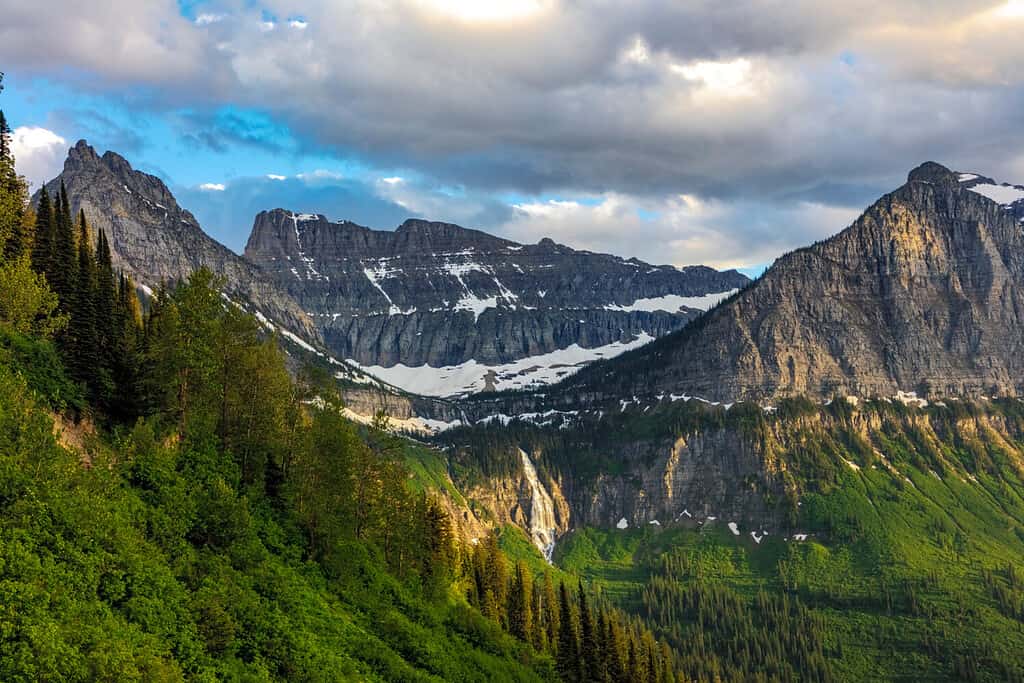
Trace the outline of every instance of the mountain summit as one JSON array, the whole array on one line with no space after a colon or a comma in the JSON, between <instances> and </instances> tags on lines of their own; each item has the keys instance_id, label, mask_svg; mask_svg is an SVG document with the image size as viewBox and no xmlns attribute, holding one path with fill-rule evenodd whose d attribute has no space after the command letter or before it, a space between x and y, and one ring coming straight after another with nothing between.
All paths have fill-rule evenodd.
<instances>
[{"instance_id":1,"label":"mountain summit","mask_svg":"<svg viewBox=\"0 0 1024 683\"><path fill-rule=\"evenodd\" d=\"M704 266L676 268L573 249L546 239L530 246L448 223L409 219L393 231L373 230L347 221L329 222L324 216L276 209L258 214L244 254L313 315L329 348L338 356L357 361L378 376L417 393L447 395L485 389L513 388L553 381L571 373L583 362L609 356L679 328L718 299L750 282L737 271L720 272Z\"/></svg>"},{"instance_id":2,"label":"mountain summit","mask_svg":"<svg viewBox=\"0 0 1024 683\"><path fill-rule=\"evenodd\" d=\"M159 178L133 169L128 161L110 150L101 156L84 140L80 140L68 153L62 173L46 186L54 194L64 181L73 213L84 210L93 229L105 231L110 242L115 266L127 270L139 284L148 289L154 289L164 282L182 279L201 266L209 267L214 273L225 278L225 291L231 298L258 304L266 314L307 339L316 340L319 336L308 316L255 267L207 235L190 212L180 207L171 192Z\"/></svg>"},{"instance_id":3,"label":"mountain summit","mask_svg":"<svg viewBox=\"0 0 1024 683\"><path fill-rule=\"evenodd\" d=\"M723 402L797 395L826 398L833 395L892 396L902 391L938 396L1023 394L1024 383L1024 188L997 183L978 174L954 172L930 161L911 171L906 184L875 202L851 226L829 239L783 256L753 284L684 329L613 361L590 368L569 382L568 390L624 395L666 392L685 393Z\"/></svg>"}]
</instances>

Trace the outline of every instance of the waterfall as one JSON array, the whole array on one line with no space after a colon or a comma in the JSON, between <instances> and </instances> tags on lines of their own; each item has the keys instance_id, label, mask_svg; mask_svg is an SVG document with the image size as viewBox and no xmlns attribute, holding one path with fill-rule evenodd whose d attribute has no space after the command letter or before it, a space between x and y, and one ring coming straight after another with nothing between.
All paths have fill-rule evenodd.
<instances>
[{"instance_id":1,"label":"waterfall","mask_svg":"<svg viewBox=\"0 0 1024 683\"><path fill-rule=\"evenodd\" d=\"M530 487L531 495L529 514L529 529L531 540L540 550L550 564L555 544L556 534L556 528L554 504L550 494L538 478L537 472L527 453L521 447L519 451L523 467L524 475Z\"/></svg>"}]
</instances>

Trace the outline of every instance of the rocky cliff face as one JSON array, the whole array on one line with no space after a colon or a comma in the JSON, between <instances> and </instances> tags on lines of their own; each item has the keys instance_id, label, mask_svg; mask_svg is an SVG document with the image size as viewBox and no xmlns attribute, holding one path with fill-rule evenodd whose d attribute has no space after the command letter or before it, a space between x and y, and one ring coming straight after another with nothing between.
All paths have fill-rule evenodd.
<instances>
[{"instance_id":1,"label":"rocky cliff face","mask_svg":"<svg viewBox=\"0 0 1024 683\"><path fill-rule=\"evenodd\" d=\"M632 407L620 414L569 420L542 431L513 424L501 430L457 431L445 436L460 473L476 467L491 473L462 490L500 522L517 524L532 534L535 518L525 514L536 498L529 493L530 467L519 465L517 453L527 454L543 485L555 499L556 540L573 527L629 528L676 525L717 525L743 536L802 533L800 509L809 494L825 494L843 478L865 476L867 482L880 476L892 477L895 487L910 486L914 477L976 483L971 470L989 467L989 453L997 452L1015 467L1024 467L1019 403L1014 399L970 403L951 400L921 408L881 400L825 406L799 400L785 403L773 413L750 404L729 409L665 402L652 406ZM535 545L545 547L535 533Z\"/></svg>"},{"instance_id":2,"label":"rocky cliff face","mask_svg":"<svg viewBox=\"0 0 1024 683\"><path fill-rule=\"evenodd\" d=\"M530 367L497 367L575 347L571 354L538 360L545 368L560 364L567 368L677 329L715 299L713 295L745 286L748 278L734 271L720 272L701 266L678 269L571 249L546 239L535 245L523 245L450 224L409 219L394 231L376 231L348 222L331 222L319 215L293 213L279 209L258 214L244 254L313 315L329 348L338 356L355 360L388 380L412 391L435 394L523 386L514 377L529 374ZM436 378L428 369L475 363L468 386L466 377ZM406 369L425 366L434 383ZM548 371L543 381L557 379L561 374ZM397 364L403 366L404 374L386 371ZM488 379L484 365L496 368ZM592 355L586 350L611 347Z\"/></svg>"},{"instance_id":3,"label":"rocky cliff face","mask_svg":"<svg viewBox=\"0 0 1024 683\"><path fill-rule=\"evenodd\" d=\"M724 402L798 395L827 398L832 395L891 396L902 390L931 395L1020 395L1024 390L1024 233L1020 218L1024 213L1024 190L971 174L955 174L935 163L927 163L910 173L907 184L877 201L854 224L831 239L781 257L758 281L687 328L635 352L579 373L564 389L574 395L686 393Z\"/></svg>"},{"instance_id":4,"label":"rocky cliff face","mask_svg":"<svg viewBox=\"0 0 1024 683\"><path fill-rule=\"evenodd\" d=\"M154 289L162 283L182 279L201 266L206 266L226 280L225 291L233 299L255 305L266 315L295 333L314 341L319 339L319 332L299 306L254 266L205 234L192 214L180 207L164 183L156 177L134 170L123 157L108 151L101 157L84 141L79 141L69 152L62 174L48 184L48 191L55 192L64 181L73 211L84 210L93 230L104 229L110 241L115 267L125 269L141 285Z\"/></svg>"}]
</instances>

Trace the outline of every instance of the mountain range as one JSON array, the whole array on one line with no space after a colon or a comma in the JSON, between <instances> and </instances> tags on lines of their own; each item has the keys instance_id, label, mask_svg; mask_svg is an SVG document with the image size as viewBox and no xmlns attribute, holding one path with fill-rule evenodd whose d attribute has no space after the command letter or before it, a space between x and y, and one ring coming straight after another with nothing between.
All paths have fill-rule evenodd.
<instances>
[{"instance_id":1,"label":"mountain range","mask_svg":"<svg viewBox=\"0 0 1024 683\"><path fill-rule=\"evenodd\" d=\"M225 294L246 306L291 340L330 353L349 376L363 378L341 362L349 361L396 388L418 394L442 396L549 384L578 370L586 362L615 355L677 329L719 299L748 284L749 278L735 271L720 272L704 266L653 266L640 261L575 250L546 239L535 245L523 245L456 225L410 219L393 231L373 230L347 221L331 222L323 216L280 210L259 213L242 257L210 238L157 177L134 170L124 157L109 151L100 156L83 140L70 150L62 173L47 185L53 193L64 183L74 211L84 210L93 226L109 234L114 260L148 290L181 278L203 264L224 278Z\"/></svg>"},{"instance_id":2,"label":"mountain range","mask_svg":"<svg viewBox=\"0 0 1024 683\"><path fill-rule=\"evenodd\" d=\"M719 272L707 267L654 266L635 260L575 250L546 239L529 246L451 224L410 219L393 231L374 230L345 221L332 222L321 216L277 209L257 215L244 257L261 268L312 317L330 351L365 367L370 372L412 392L440 395L545 384L570 373L582 362L612 355L679 328L718 299L745 285L750 280L736 271Z\"/></svg>"},{"instance_id":3,"label":"mountain range","mask_svg":"<svg viewBox=\"0 0 1024 683\"><path fill-rule=\"evenodd\" d=\"M244 255L234 254L208 237L158 178L140 173L112 151L99 157L84 141L73 148L52 190L64 183L72 205L110 235L116 261L148 292L205 264L223 278L223 295L248 310L284 343L294 366L312 361L332 373L343 392L346 417L366 423L383 408L395 429L427 445L365 430L408 466L410 486L437 498L468 545L497 532L506 551L532 566L584 576L609 603L631 612L689 658L683 665L713 681L709 652L740 672L771 648L773 661L798 662L810 680L1024 680L1019 646L1023 599L1018 567L1024 545L1024 382L1024 188L925 162L839 234L781 257L755 281L700 266L682 269L578 251L548 240L529 246L445 223L410 220L389 232L278 208L258 214ZM791 620L799 620L802 636L786 643ZM769 680L795 679L781 668Z\"/></svg>"}]
</instances>

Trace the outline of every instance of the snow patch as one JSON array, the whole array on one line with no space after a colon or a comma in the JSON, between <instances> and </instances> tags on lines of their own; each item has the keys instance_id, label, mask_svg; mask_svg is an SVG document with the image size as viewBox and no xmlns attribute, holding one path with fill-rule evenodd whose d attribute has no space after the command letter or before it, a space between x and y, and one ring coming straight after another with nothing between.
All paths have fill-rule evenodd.
<instances>
[{"instance_id":1,"label":"snow patch","mask_svg":"<svg viewBox=\"0 0 1024 683\"><path fill-rule=\"evenodd\" d=\"M1009 205L1024 198L1024 189L1006 184L1001 185L987 184L977 184L967 188L971 191L982 195L1002 205Z\"/></svg>"},{"instance_id":2,"label":"snow patch","mask_svg":"<svg viewBox=\"0 0 1024 683\"><path fill-rule=\"evenodd\" d=\"M739 530L736 522L729 522L728 527L733 534L733 535L737 536L741 535Z\"/></svg>"},{"instance_id":3,"label":"snow patch","mask_svg":"<svg viewBox=\"0 0 1024 683\"><path fill-rule=\"evenodd\" d=\"M627 529L629 527L629 523L625 517L622 517L615 526L621 530Z\"/></svg>"},{"instance_id":4,"label":"snow patch","mask_svg":"<svg viewBox=\"0 0 1024 683\"><path fill-rule=\"evenodd\" d=\"M659 297L637 299L631 304L625 306L616 304L607 305L603 308L608 310L625 311L643 311L647 312L662 311L673 313L678 312L683 307L706 311L721 301L736 293L739 289L733 289L725 292L711 293L694 297L689 297L672 294Z\"/></svg>"},{"instance_id":5,"label":"snow patch","mask_svg":"<svg viewBox=\"0 0 1024 683\"><path fill-rule=\"evenodd\" d=\"M652 335L642 332L630 342L618 342L590 349L581 348L578 344L544 354L524 358L501 365L486 365L474 359L458 365L436 368L428 365L410 366L399 364L389 367L360 365L352 360L348 362L392 385L413 393L430 396L446 397L478 392L488 388L496 390L519 389L551 384L575 373L584 365L595 360L614 357L624 352L641 346L653 340Z\"/></svg>"},{"instance_id":6,"label":"snow patch","mask_svg":"<svg viewBox=\"0 0 1024 683\"><path fill-rule=\"evenodd\" d=\"M927 407L928 403L926 399L918 398L916 392L908 392L898 391L894 399L904 405L913 405L922 408Z\"/></svg>"}]
</instances>

